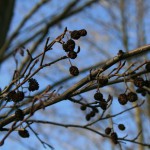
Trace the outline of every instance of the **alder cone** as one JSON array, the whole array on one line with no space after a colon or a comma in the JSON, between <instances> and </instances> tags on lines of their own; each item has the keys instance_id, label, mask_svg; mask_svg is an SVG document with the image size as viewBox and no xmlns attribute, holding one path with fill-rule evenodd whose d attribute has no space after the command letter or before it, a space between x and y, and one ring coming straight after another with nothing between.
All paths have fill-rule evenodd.
<instances>
[{"instance_id":1,"label":"alder cone","mask_svg":"<svg viewBox=\"0 0 150 150\"><path fill-rule=\"evenodd\" d=\"M118 144L118 140L117 142L118 138L118 136L116 132L112 132L114 133L111 133L111 138L114 144Z\"/></svg>"},{"instance_id":2,"label":"alder cone","mask_svg":"<svg viewBox=\"0 0 150 150\"><path fill-rule=\"evenodd\" d=\"M137 87L143 87L145 84L145 82L143 78L139 77L138 77L134 79L134 85Z\"/></svg>"},{"instance_id":3,"label":"alder cone","mask_svg":"<svg viewBox=\"0 0 150 150\"><path fill-rule=\"evenodd\" d=\"M29 136L30 136L28 131L24 129L23 130L19 130L18 132L19 136L21 136L23 138L29 138Z\"/></svg>"},{"instance_id":4,"label":"alder cone","mask_svg":"<svg viewBox=\"0 0 150 150\"><path fill-rule=\"evenodd\" d=\"M10 99L14 102L18 102L23 100L24 98L24 92L20 91L16 92L15 91L11 91L8 95L8 99Z\"/></svg>"},{"instance_id":5,"label":"alder cone","mask_svg":"<svg viewBox=\"0 0 150 150\"><path fill-rule=\"evenodd\" d=\"M29 79L28 83L29 81L29 85L28 90L30 91L34 91L39 89L39 85L36 79L30 78L32 79Z\"/></svg>"},{"instance_id":6,"label":"alder cone","mask_svg":"<svg viewBox=\"0 0 150 150\"><path fill-rule=\"evenodd\" d=\"M84 29L80 29L82 30L79 30L80 35L82 36L86 36L87 35L87 31Z\"/></svg>"},{"instance_id":7,"label":"alder cone","mask_svg":"<svg viewBox=\"0 0 150 150\"><path fill-rule=\"evenodd\" d=\"M64 52L68 52L69 51L68 46L65 42L63 45L62 43L62 48L66 51Z\"/></svg>"},{"instance_id":8,"label":"alder cone","mask_svg":"<svg viewBox=\"0 0 150 150\"><path fill-rule=\"evenodd\" d=\"M75 30L71 32L71 38L77 40L81 37L80 32L76 30Z\"/></svg>"},{"instance_id":9,"label":"alder cone","mask_svg":"<svg viewBox=\"0 0 150 150\"><path fill-rule=\"evenodd\" d=\"M91 118L91 115L89 114L86 115L86 119L88 122Z\"/></svg>"},{"instance_id":10,"label":"alder cone","mask_svg":"<svg viewBox=\"0 0 150 150\"><path fill-rule=\"evenodd\" d=\"M98 113L100 111L95 107L92 108L95 113Z\"/></svg>"},{"instance_id":11,"label":"alder cone","mask_svg":"<svg viewBox=\"0 0 150 150\"><path fill-rule=\"evenodd\" d=\"M75 47L75 43L74 40L70 39L69 39L66 44L67 44L68 48L71 52L72 49L73 51Z\"/></svg>"},{"instance_id":12,"label":"alder cone","mask_svg":"<svg viewBox=\"0 0 150 150\"><path fill-rule=\"evenodd\" d=\"M124 129L125 131L125 127L124 124L120 124L119 123L118 128L123 131Z\"/></svg>"},{"instance_id":13,"label":"alder cone","mask_svg":"<svg viewBox=\"0 0 150 150\"><path fill-rule=\"evenodd\" d=\"M77 53L73 51L71 51L68 53L68 57L72 59L75 59L77 57Z\"/></svg>"},{"instance_id":14,"label":"alder cone","mask_svg":"<svg viewBox=\"0 0 150 150\"><path fill-rule=\"evenodd\" d=\"M69 70L71 75L76 76L80 75L79 74L79 71L77 67L75 66L71 66Z\"/></svg>"},{"instance_id":15,"label":"alder cone","mask_svg":"<svg viewBox=\"0 0 150 150\"><path fill-rule=\"evenodd\" d=\"M121 105L125 105L128 101L127 96L126 94L120 94L118 98L118 100Z\"/></svg>"},{"instance_id":16,"label":"alder cone","mask_svg":"<svg viewBox=\"0 0 150 150\"><path fill-rule=\"evenodd\" d=\"M91 116L89 117L94 117L95 115L95 111L92 110L89 115Z\"/></svg>"},{"instance_id":17,"label":"alder cone","mask_svg":"<svg viewBox=\"0 0 150 150\"><path fill-rule=\"evenodd\" d=\"M83 105L79 108L83 111L86 110L86 105Z\"/></svg>"},{"instance_id":18,"label":"alder cone","mask_svg":"<svg viewBox=\"0 0 150 150\"><path fill-rule=\"evenodd\" d=\"M11 100L15 101L16 99L16 92L14 91L10 91L8 94L8 99Z\"/></svg>"},{"instance_id":19,"label":"alder cone","mask_svg":"<svg viewBox=\"0 0 150 150\"><path fill-rule=\"evenodd\" d=\"M130 102L134 102L138 100L138 97L136 93L130 92L129 94L128 92L128 96L127 94L128 99Z\"/></svg>"},{"instance_id":20,"label":"alder cone","mask_svg":"<svg viewBox=\"0 0 150 150\"><path fill-rule=\"evenodd\" d=\"M24 119L24 115L22 110L21 109L17 109L15 112L15 120L18 121L22 121Z\"/></svg>"},{"instance_id":21,"label":"alder cone","mask_svg":"<svg viewBox=\"0 0 150 150\"><path fill-rule=\"evenodd\" d=\"M109 135L111 132L111 128L109 127L108 126L105 130L105 134Z\"/></svg>"},{"instance_id":22,"label":"alder cone","mask_svg":"<svg viewBox=\"0 0 150 150\"><path fill-rule=\"evenodd\" d=\"M101 87L102 86L103 86L107 84L108 82L108 78L100 78L98 81Z\"/></svg>"},{"instance_id":23,"label":"alder cone","mask_svg":"<svg viewBox=\"0 0 150 150\"><path fill-rule=\"evenodd\" d=\"M94 94L94 99L100 101L103 99L103 94L99 92L98 92Z\"/></svg>"},{"instance_id":24,"label":"alder cone","mask_svg":"<svg viewBox=\"0 0 150 150\"><path fill-rule=\"evenodd\" d=\"M107 103L103 98L103 101L100 101L99 105L101 109L106 110L107 108Z\"/></svg>"},{"instance_id":25,"label":"alder cone","mask_svg":"<svg viewBox=\"0 0 150 150\"><path fill-rule=\"evenodd\" d=\"M15 97L17 97L12 101L17 102L22 101L24 98L24 93L25 92L19 91L17 92Z\"/></svg>"}]
</instances>

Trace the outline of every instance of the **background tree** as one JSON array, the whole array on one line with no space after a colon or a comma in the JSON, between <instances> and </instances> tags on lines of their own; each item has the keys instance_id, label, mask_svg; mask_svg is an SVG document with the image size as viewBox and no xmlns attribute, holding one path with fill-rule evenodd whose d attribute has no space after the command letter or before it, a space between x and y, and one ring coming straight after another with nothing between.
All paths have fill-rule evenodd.
<instances>
[{"instance_id":1,"label":"background tree","mask_svg":"<svg viewBox=\"0 0 150 150\"><path fill-rule=\"evenodd\" d=\"M149 126L150 124L149 118L150 114L149 107L149 84L142 86L142 93L145 97L138 94L138 101L131 103L129 102L125 105L121 105L118 101L118 95L126 93L135 92L137 89L134 82L139 75L149 82L149 74L145 67L148 63L149 51L149 40L148 34L149 28L149 4L147 0L134 0L130 1L116 0L107 1L103 0L81 1L69 1L65 0L64 2L44 0L31 2L27 0L23 2L17 1L1 1L0 34L1 32L0 47L1 76L0 78L1 96L1 114L0 119L2 149L8 149L8 143L12 143L11 147L18 145L18 138L21 144L17 149L37 149L34 145L28 144L28 140L32 141L42 149L42 145L56 148L57 149L107 149L137 149L141 150L146 149L149 145L148 141L150 134ZM72 31L82 29L86 29L88 33L86 37L75 40L76 44L75 52L79 51L79 45L81 50L75 59L68 59L70 53L64 51L62 45L69 40ZM25 120L16 122L15 112L19 109L24 110ZM72 65L78 67L80 74L74 78L70 73L69 69ZM102 93L106 101L100 102L94 99L94 94L98 92ZM17 99L11 96L23 91L25 96L23 100ZM30 135L29 139L25 139L18 136L18 130L26 135L19 135L28 137L27 130ZM106 127L111 127L112 132L109 136L105 132ZM30 86L32 82L38 90L33 92ZM98 107L99 113L96 113L96 107ZM114 133L115 131L118 135L118 139ZM105 85L101 83L105 81ZM125 127L125 131L121 131ZM5 145L2 144L6 140ZM17 92L15 94L11 91Z\"/></svg>"}]
</instances>

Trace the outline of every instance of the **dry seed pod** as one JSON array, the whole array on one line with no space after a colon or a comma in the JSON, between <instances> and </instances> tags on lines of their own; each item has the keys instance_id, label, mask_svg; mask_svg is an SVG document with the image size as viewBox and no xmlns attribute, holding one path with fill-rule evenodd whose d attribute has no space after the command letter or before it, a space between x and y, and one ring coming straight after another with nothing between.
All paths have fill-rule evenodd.
<instances>
[{"instance_id":1,"label":"dry seed pod","mask_svg":"<svg viewBox=\"0 0 150 150\"><path fill-rule=\"evenodd\" d=\"M100 101L103 99L103 94L99 92L98 92L94 94L94 99Z\"/></svg>"},{"instance_id":2,"label":"dry seed pod","mask_svg":"<svg viewBox=\"0 0 150 150\"><path fill-rule=\"evenodd\" d=\"M109 135L111 132L111 128L109 127L108 126L105 130L105 134Z\"/></svg>"},{"instance_id":3,"label":"dry seed pod","mask_svg":"<svg viewBox=\"0 0 150 150\"><path fill-rule=\"evenodd\" d=\"M16 95L16 99L12 100L15 102L18 102L23 100L24 98L24 92L20 91L17 91Z\"/></svg>"},{"instance_id":4,"label":"dry seed pod","mask_svg":"<svg viewBox=\"0 0 150 150\"><path fill-rule=\"evenodd\" d=\"M39 85L36 79L30 78L32 79L29 79L28 83L29 81L29 85L28 90L30 91L34 91L39 89Z\"/></svg>"},{"instance_id":5,"label":"dry seed pod","mask_svg":"<svg viewBox=\"0 0 150 150\"><path fill-rule=\"evenodd\" d=\"M117 142L118 138L118 136L116 132L112 132L114 133L111 133L111 137L112 141L114 144L118 144L118 140Z\"/></svg>"},{"instance_id":6,"label":"dry seed pod","mask_svg":"<svg viewBox=\"0 0 150 150\"><path fill-rule=\"evenodd\" d=\"M15 120L18 121L22 121L24 119L24 115L22 110L21 109L17 109L15 112Z\"/></svg>"},{"instance_id":7,"label":"dry seed pod","mask_svg":"<svg viewBox=\"0 0 150 150\"><path fill-rule=\"evenodd\" d=\"M80 29L82 30L79 30L80 35L82 36L86 36L87 35L87 31L84 29Z\"/></svg>"},{"instance_id":8,"label":"dry seed pod","mask_svg":"<svg viewBox=\"0 0 150 150\"><path fill-rule=\"evenodd\" d=\"M118 96L118 100L121 105L125 105L128 101L127 96L126 94L121 94Z\"/></svg>"},{"instance_id":9,"label":"dry seed pod","mask_svg":"<svg viewBox=\"0 0 150 150\"><path fill-rule=\"evenodd\" d=\"M71 32L71 38L77 40L81 37L80 32L76 30L75 30Z\"/></svg>"},{"instance_id":10,"label":"dry seed pod","mask_svg":"<svg viewBox=\"0 0 150 150\"><path fill-rule=\"evenodd\" d=\"M18 132L19 135L23 138L28 138L30 136L28 131L25 129L20 129Z\"/></svg>"},{"instance_id":11,"label":"dry seed pod","mask_svg":"<svg viewBox=\"0 0 150 150\"><path fill-rule=\"evenodd\" d=\"M77 57L77 53L73 51L71 51L68 53L68 57L72 59L75 59Z\"/></svg>"},{"instance_id":12,"label":"dry seed pod","mask_svg":"<svg viewBox=\"0 0 150 150\"><path fill-rule=\"evenodd\" d=\"M86 120L89 121L91 118L90 114L87 114L86 116Z\"/></svg>"},{"instance_id":13,"label":"dry seed pod","mask_svg":"<svg viewBox=\"0 0 150 150\"><path fill-rule=\"evenodd\" d=\"M62 48L66 51L64 52L68 52L69 51L68 46L65 42L63 45L62 43Z\"/></svg>"},{"instance_id":14,"label":"dry seed pod","mask_svg":"<svg viewBox=\"0 0 150 150\"><path fill-rule=\"evenodd\" d=\"M71 75L76 76L80 75L79 74L79 71L77 67L75 66L71 66L69 70Z\"/></svg>"},{"instance_id":15,"label":"dry seed pod","mask_svg":"<svg viewBox=\"0 0 150 150\"><path fill-rule=\"evenodd\" d=\"M129 94L128 92L128 96L127 94L128 99L130 102L134 102L138 100L138 97L136 93L130 92Z\"/></svg>"},{"instance_id":16,"label":"dry seed pod","mask_svg":"<svg viewBox=\"0 0 150 150\"><path fill-rule=\"evenodd\" d=\"M99 111L96 107L92 107L93 111L96 113L100 112Z\"/></svg>"},{"instance_id":17,"label":"dry seed pod","mask_svg":"<svg viewBox=\"0 0 150 150\"><path fill-rule=\"evenodd\" d=\"M86 111L86 105L81 105L80 109L84 111L85 109Z\"/></svg>"},{"instance_id":18,"label":"dry seed pod","mask_svg":"<svg viewBox=\"0 0 150 150\"><path fill-rule=\"evenodd\" d=\"M73 51L75 47L75 43L74 40L70 39L66 42L66 43L68 47L69 52L70 51Z\"/></svg>"},{"instance_id":19,"label":"dry seed pod","mask_svg":"<svg viewBox=\"0 0 150 150\"><path fill-rule=\"evenodd\" d=\"M95 116L95 111L92 110L90 113L90 116L93 117Z\"/></svg>"},{"instance_id":20,"label":"dry seed pod","mask_svg":"<svg viewBox=\"0 0 150 150\"><path fill-rule=\"evenodd\" d=\"M125 128L124 124L120 124L119 123L118 128L123 131L125 130Z\"/></svg>"},{"instance_id":21,"label":"dry seed pod","mask_svg":"<svg viewBox=\"0 0 150 150\"><path fill-rule=\"evenodd\" d=\"M10 91L8 94L8 99L11 100L15 101L16 99L16 92L14 91Z\"/></svg>"},{"instance_id":22,"label":"dry seed pod","mask_svg":"<svg viewBox=\"0 0 150 150\"><path fill-rule=\"evenodd\" d=\"M99 86L103 86L107 84L108 82L108 78L103 77L105 78L100 78L98 81L98 83L101 85Z\"/></svg>"},{"instance_id":23,"label":"dry seed pod","mask_svg":"<svg viewBox=\"0 0 150 150\"><path fill-rule=\"evenodd\" d=\"M106 101L103 99L103 101L100 101L99 105L101 109L106 110L107 109L107 105L108 105Z\"/></svg>"},{"instance_id":24,"label":"dry seed pod","mask_svg":"<svg viewBox=\"0 0 150 150\"><path fill-rule=\"evenodd\" d=\"M134 79L134 84L136 87L140 87L140 88L144 86L145 84L145 82L143 78L139 77L138 77Z\"/></svg>"}]
</instances>

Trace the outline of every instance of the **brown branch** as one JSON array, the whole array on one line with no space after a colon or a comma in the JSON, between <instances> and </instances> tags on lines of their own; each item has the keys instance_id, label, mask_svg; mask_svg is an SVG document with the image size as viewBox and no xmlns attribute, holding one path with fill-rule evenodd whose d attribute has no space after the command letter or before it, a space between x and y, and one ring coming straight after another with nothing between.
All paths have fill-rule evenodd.
<instances>
[{"instance_id":1,"label":"brown branch","mask_svg":"<svg viewBox=\"0 0 150 150\"><path fill-rule=\"evenodd\" d=\"M124 54L122 57L116 56L108 61L106 63L104 66L98 69L92 73L91 74L92 76L96 76L96 75L101 73L103 72L116 63L127 58L131 58L132 57L149 51L150 49L150 45L145 45L147 46L143 46L139 48L133 50L129 52ZM57 103L61 101L66 99L68 97L75 91L83 86L89 82L89 76L87 76L71 87L63 93L62 94L57 96L56 98L52 99L51 99L44 104L44 107L46 107ZM14 122L15 116L13 115L11 115L0 122L0 127L2 127L12 122L13 120ZM36 111L42 108L43 106L41 107L40 103L38 103L34 105L34 110ZM24 114L26 115L30 113L30 107L24 110ZM35 74L34 72L33 76ZM39 71L38 69L37 71Z\"/></svg>"}]
</instances>

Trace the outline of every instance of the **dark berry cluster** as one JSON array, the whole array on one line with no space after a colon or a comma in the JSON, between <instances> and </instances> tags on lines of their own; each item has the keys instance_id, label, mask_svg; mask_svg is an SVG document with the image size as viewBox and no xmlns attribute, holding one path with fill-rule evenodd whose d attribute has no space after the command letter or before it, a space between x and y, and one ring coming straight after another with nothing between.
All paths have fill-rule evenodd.
<instances>
[{"instance_id":1,"label":"dark berry cluster","mask_svg":"<svg viewBox=\"0 0 150 150\"><path fill-rule=\"evenodd\" d=\"M144 89L143 86L145 86L149 88L150 88L150 80L145 80L141 77L138 77L134 79L134 84L137 88L136 92L141 94L142 96L146 96L146 94L150 94L150 92ZM147 63L147 65L148 65L148 64Z\"/></svg>"},{"instance_id":2,"label":"dark berry cluster","mask_svg":"<svg viewBox=\"0 0 150 150\"><path fill-rule=\"evenodd\" d=\"M97 102L99 107L103 110L106 110L107 108L107 103L105 99L103 98L103 94L98 91L99 92L97 92L94 94L94 98Z\"/></svg>"},{"instance_id":3,"label":"dark berry cluster","mask_svg":"<svg viewBox=\"0 0 150 150\"><path fill-rule=\"evenodd\" d=\"M71 32L71 38L77 40L82 36L86 36L87 35L87 31L84 29L80 29L82 30L75 30Z\"/></svg>"},{"instance_id":4,"label":"dark berry cluster","mask_svg":"<svg viewBox=\"0 0 150 150\"><path fill-rule=\"evenodd\" d=\"M77 52L74 51L75 47L75 41L71 39L70 38L67 42L62 44L63 48L67 54L68 56L68 58L73 59L74 59L78 56L76 55L80 52L80 48L79 46Z\"/></svg>"},{"instance_id":5,"label":"dark berry cluster","mask_svg":"<svg viewBox=\"0 0 150 150\"><path fill-rule=\"evenodd\" d=\"M108 127L105 129L105 134L108 135L110 135L110 137L112 141L114 144L118 144L118 136L116 132L113 132L112 128Z\"/></svg>"},{"instance_id":6,"label":"dark berry cluster","mask_svg":"<svg viewBox=\"0 0 150 150\"><path fill-rule=\"evenodd\" d=\"M15 92L17 91L12 91L8 93L8 99L14 101L15 102L19 102L23 100L24 98L24 92L20 91Z\"/></svg>"},{"instance_id":7,"label":"dark berry cluster","mask_svg":"<svg viewBox=\"0 0 150 150\"><path fill-rule=\"evenodd\" d=\"M92 117L94 117L96 114L97 113L99 112L97 108L95 107L93 107L88 104L86 105L87 104L83 104L83 106L82 104L80 108L83 112L84 111L87 109L88 106L90 108L90 112L88 114L87 113L85 117L88 122Z\"/></svg>"},{"instance_id":8,"label":"dark berry cluster","mask_svg":"<svg viewBox=\"0 0 150 150\"><path fill-rule=\"evenodd\" d=\"M85 117L88 122L92 117L94 117L96 114L97 113L99 112L97 108L95 107L92 108L91 106L91 110L92 109L86 116L87 117Z\"/></svg>"},{"instance_id":9,"label":"dark berry cluster","mask_svg":"<svg viewBox=\"0 0 150 150\"><path fill-rule=\"evenodd\" d=\"M29 85L28 90L30 91L34 91L39 89L39 85L36 79L30 78L32 79L29 79L28 83L29 81Z\"/></svg>"},{"instance_id":10,"label":"dark berry cluster","mask_svg":"<svg viewBox=\"0 0 150 150\"><path fill-rule=\"evenodd\" d=\"M105 134L108 135L110 135L111 139L114 144L118 144L118 136L116 132L114 132L112 128L108 127L105 129ZM125 124L118 124L118 129L122 131L123 131L127 128L123 125Z\"/></svg>"},{"instance_id":11,"label":"dark berry cluster","mask_svg":"<svg viewBox=\"0 0 150 150\"><path fill-rule=\"evenodd\" d=\"M122 93L124 94L120 94L118 97L118 100L121 105L123 105L127 104L128 100L130 102L134 102L138 100L138 98L137 94L133 92L129 92L128 94Z\"/></svg>"},{"instance_id":12,"label":"dark berry cluster","mask_svg":"<svg viewBox=\"0 0 150 150\"><path fill-rule=\"evenodd\" d=\"M62 44L64 45L62 45L64 50L66 51L64 52L69 52L74 51L75 47L75 43L74 40L70 39L65 43Z\"/></svg>"},{"instance_id":13,"label":"dark berry cluster","mask_svg":"<svg viewBox=\"0 0 150 150\"><path fill-rule=\"evenodd\" d=\"M62 46L64 51L66 52L69 59L76 59L79 52L80 52L80 48L78 45L78 48L77 53L75 50L76 44L74 40L78 40L81 36L85 36L87 35L87 31L84 29L80 29L82 30L78 30L70 31L70 38L69 40L65 42L63 40L63 42ZM78 76L79 72L78 68L75 66L71 65L70 69L69 67L70 74L74 76Z\"/></svg>"},{"instance_id":14,"label":"dark berry cluster","mask_svg":"<svg viewBox=\"0 0 150 150\"><path fill-rule=\"evenodd\" d=\"M94 103L84 104L81 105L80 109L83 111L87 110L87 108L90 108L90 112L86 115L86 120L88 121L93 117L99 112L99 109L97 108L101 108L102 110L106 110L107 108L108 102L103 98L103 94L99 91L97 91L94 95L95 102Z\"/></svg>"}]
</instances>

